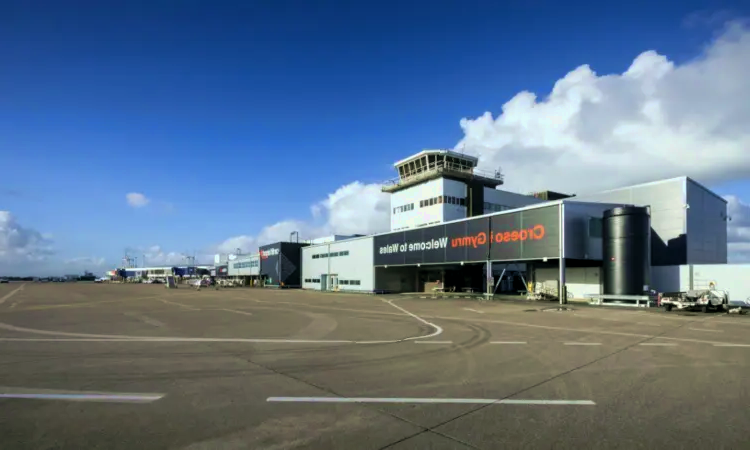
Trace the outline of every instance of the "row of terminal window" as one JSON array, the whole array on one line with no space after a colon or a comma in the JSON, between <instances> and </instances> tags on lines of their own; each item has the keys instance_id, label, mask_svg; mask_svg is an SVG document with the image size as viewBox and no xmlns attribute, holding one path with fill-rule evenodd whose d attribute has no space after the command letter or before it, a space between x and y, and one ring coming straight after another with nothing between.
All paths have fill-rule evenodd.
<instances>
[{"instance_id":1,"label":"row of terminal window","mask_svg":"<svg viewBox=\"0 0 750 450\"><path fill-rule=\"evenodd\" d=\"M251 267L249 268L255 267L259 267L259 260L251 260L251 261L236 263L233 264L233 268L237 269L242 268L246 268Z\"/></svg>"},{"instance_id":2,"label":"row of terminal window","mask_svg":"<svg viewBox=\"0 0 750 450\"><path fill-rule=\"evenodd\" d=\"M449 196L439 196L428 199L420 200L419 204L419 208L431 206L437 204L451 204L461 206L466 206L466 199L457 197ZM414 210L415 206L412 202L398 207L393 208L393 213L395 214Z\"/></svg>"},{"instance_id":3,"label":"row of terminal window","mask_svg":"<svg viewBox=\"0 0 750 450\"><path fill-rule=\"evenodd\" d=\"M429 199L421 200L420 203L420 207L426 207L431 206L437 204L450 204L462 206L466 206L466 199L457 197L449 196L438 196Z\"/></svg>"},{"instance_id":4,"label":"row of terminal window","mask_svg":"<svg viewBox=\"0 0 750 450\"><path fill-rule=\"evenodd\" d=\"M338 252L326 253L312 255L312 259L316 259L327 258L332 257L347 256L349 255L349 251L342 251Z\"/></svg>"},{"instance_id":5,"label":"row of terminal window","mask_svg":"<svg viewBox=\"0 0 750 450\"><path fill-rule=\"evenodd\" d=\"M341 285L361 285L361 281L359 280L338 280L338 284ZM305 283L319 283L322 281L318 278L309 278L304 280Z\"/></svg>"},{"instance_id":6,"label":"row of terminal window","mask_svg":"<svg viewBox=\"0 0 750 450\"><path fill-rule=\"evenodd\" d=\"M414 203L410 203L408 204L393 208L393 213L395 214L414 210Z\"/></svg>"},{"instance_id":7,"label":"row of terminal window","mask_svg":"<svg viewBox=\"0 0 750 450\"><path fill-rule=\"evenodd\" d=\"M507 210L512 209L511 207L503 205L496 204L488 202L484 202L484 208L485 212L490 211L494 212L498 212Z\"/></svg>"}]
</instances>

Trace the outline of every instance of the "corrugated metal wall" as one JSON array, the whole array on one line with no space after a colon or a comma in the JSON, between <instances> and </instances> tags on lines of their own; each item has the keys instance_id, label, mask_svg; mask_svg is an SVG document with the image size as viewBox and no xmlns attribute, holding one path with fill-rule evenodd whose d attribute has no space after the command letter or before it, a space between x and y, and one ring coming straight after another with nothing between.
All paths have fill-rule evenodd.
<instances>
[{"instance_id":1,"label":"corrugated metal wall","mask_svg":"<svg viewBox=\"0 0 750 450\"><path fill-rule=\"evenodd\" d=\"M687 234L686 183L686 177L656 182L600 193L577 196L574 200L631 204L639 206L650 206L652 231L651 242L652 253L651 258L652 266L688 264L687 243Z\"/></svg>"}]
</instances>

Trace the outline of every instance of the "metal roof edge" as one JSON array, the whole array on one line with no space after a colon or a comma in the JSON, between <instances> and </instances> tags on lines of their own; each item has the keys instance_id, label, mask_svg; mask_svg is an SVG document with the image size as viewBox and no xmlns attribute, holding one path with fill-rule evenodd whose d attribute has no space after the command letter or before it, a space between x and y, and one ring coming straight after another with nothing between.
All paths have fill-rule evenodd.
<instances>
[{"instance_id":1,"label":"metal roof edge","mask_svg":"<svg viewBox=\"0 0 750 450\"><path fill-rule=\"evenodd\" d=\"M686 175L685 180L691 182L705 191L718 198L724 202L725 204L729 202L721 196L697 181Z\"/></svg>"}]
</instances>

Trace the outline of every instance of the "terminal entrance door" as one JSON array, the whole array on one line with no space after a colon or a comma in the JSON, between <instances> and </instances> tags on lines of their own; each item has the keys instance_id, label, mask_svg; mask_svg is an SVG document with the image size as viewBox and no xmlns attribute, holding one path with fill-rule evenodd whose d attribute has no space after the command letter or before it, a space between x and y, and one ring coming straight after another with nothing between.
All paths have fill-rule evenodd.
<instances>
[{"instance_id":1,"label":"terminal entrance door","mask_svg":"<svg viewBox=\"0 0 750 450\"><path fill-rule=\"evenodd\" d=\"M328 275L326 274L322 274L320 279L321 283L321 291L323 291L327 290L327 281Z\"/></svg>"},{"instance_id":2,"label":"terminal entrance door","mask_svg":"<svg viewBox=\"0 0 750 450\"><path fill-rule=\"evenodd\" d=\"M329 277L329 290L333 291L337 289L338 285L338 275L334 274L330 274Z\"/></svg>"}]
</instances>

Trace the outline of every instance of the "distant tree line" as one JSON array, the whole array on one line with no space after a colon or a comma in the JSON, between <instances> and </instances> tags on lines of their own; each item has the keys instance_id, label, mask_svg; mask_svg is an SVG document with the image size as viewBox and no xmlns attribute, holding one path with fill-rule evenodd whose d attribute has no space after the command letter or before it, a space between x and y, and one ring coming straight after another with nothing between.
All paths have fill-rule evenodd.
<instances>
[{"instance_id":1,"label":"distant tree line","mask_svg":"<svg viewBox=\"0 0 750 450\"><path fill-rule=\"evenodd\" d=\"M48 280L55 281L59 280L72 281L94 281L97 277L93 274L89 272L85 272L84 275L70 275L62 277L58 276L43 277L29 276L25 276L21 277L17 276L0 276L0 279L4 279L10 281L25 281Z\"/></svg>"}]
</instances>

